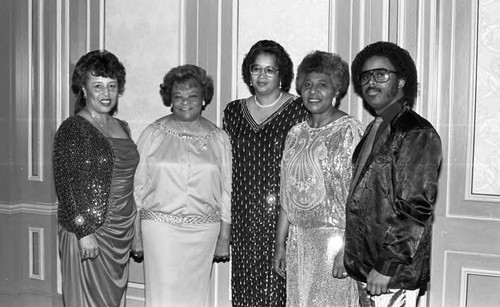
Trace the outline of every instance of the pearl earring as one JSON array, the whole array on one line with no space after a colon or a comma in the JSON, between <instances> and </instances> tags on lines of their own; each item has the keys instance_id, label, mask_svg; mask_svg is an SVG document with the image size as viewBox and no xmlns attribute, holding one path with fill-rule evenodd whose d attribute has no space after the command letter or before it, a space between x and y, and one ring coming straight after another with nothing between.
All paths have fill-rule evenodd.
<instances>
[{"instance_id":1,"label":"pearl earring","mask_svg":"<svg viewBox=\"0 0 500 307\"><path fill-rule=\"evenodd\" d=\"M336 103L336 95L332 100L332 106L335 107Z\"/></svg>"}]
</instances>

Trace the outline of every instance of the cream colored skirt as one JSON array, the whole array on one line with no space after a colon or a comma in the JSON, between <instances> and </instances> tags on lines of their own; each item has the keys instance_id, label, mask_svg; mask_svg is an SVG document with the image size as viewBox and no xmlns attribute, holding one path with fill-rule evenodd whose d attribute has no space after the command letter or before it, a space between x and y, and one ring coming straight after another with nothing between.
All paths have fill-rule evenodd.
<instances>
[{"instance_id":1,"label":"cream colored skirt","mask_svg":"<svg viewBox=\"0 0 500 307\"><path fill-rule=\"evenodd\" d=\"M163 222L159 222L152 220L141 220L144 254L146 298L146 307L156 307L173 306L178 307L187 306L191 307L204 306L209 292L209 286L212 263L216 243L220 229L220 223L196 224L186 224L178 226Z\"/></svg>"}]
</instances>

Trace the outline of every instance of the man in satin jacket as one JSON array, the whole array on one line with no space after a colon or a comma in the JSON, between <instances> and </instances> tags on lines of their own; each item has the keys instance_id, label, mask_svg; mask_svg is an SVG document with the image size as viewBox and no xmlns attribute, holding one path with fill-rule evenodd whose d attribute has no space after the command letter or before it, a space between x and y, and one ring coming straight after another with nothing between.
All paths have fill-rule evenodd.
<instances>
[{"instance_id":1,"label":"man in satin jacket","mask_svg":"<svg viewBox=\"0 0 500 307\"><path fill-rule=\"evenodd\" d=\"M377 42L366 47L355 57L351 69L355 92L362 98L366 106L376 118L367 128L353 155L353 177L346 207L346 227L344 261L345 269L350 276L358 281L360 288L360 298L364 306L416 306L420 289L424 289L430 278L429 267L431 240L431 232L438 177L442 153L440 137L432 125L413 110L418 87L416 66L409 53L395 44L387 42Z\"/></svg>"}]
</instances>

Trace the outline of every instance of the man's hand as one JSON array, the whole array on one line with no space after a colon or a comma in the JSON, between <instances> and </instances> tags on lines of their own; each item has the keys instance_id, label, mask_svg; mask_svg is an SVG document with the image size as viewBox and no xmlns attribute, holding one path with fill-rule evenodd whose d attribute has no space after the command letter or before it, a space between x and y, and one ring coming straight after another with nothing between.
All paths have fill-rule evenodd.
<instances>
[{"instance_id":1,"label":"man's hand","mask_svg":"<svg viewBox=\"0 0 500 307\"><path fill-rule=\"evenodd\" d=\"M369 274L367 278L367 284L366 288L367 292L371 295L379 295L387 293L388 287L389 281L390 283L391 276L382 275L382 274L378 272L374 269L372 269Z\"/></svg>"}]
</instances>

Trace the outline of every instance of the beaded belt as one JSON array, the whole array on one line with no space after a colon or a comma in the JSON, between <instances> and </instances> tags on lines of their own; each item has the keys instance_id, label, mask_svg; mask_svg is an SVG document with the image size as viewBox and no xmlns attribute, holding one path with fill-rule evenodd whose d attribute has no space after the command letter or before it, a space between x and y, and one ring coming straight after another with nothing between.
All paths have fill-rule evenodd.
<instances>
[{"instance_id":1,"label":"beaded belt","mask_svg":"<svg viewBox=\"0 0 500 307\"><path fill-rule=\"evenodd\" d=\"M216 212L208 215L189 215L185 216L179 215L173 215L162 212L157 211L141 210L141 220L152 220L160 222L164 222L176 225L189 224L197 224L216 223L221 221L221 216L220 212Z\"/></svg>"}]
</instances>

